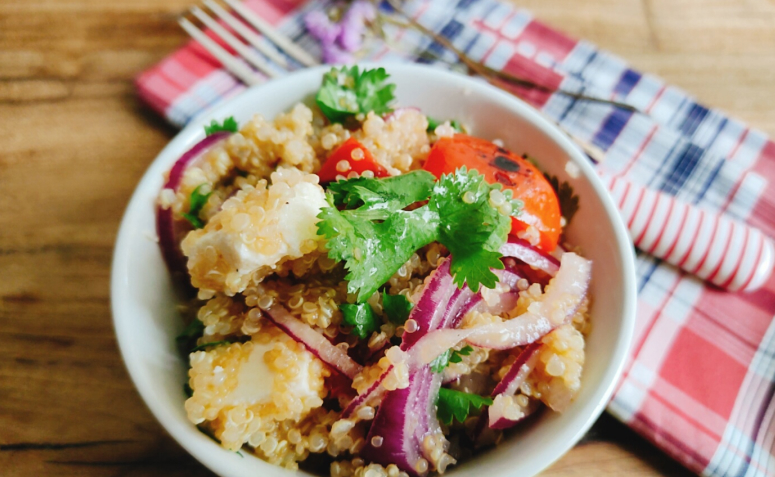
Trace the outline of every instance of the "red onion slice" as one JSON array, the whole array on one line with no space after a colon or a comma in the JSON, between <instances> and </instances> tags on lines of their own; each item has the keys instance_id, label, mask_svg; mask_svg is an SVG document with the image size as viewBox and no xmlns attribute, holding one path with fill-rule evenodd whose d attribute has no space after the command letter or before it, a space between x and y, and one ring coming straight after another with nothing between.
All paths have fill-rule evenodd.
<instances>
[{"instance_id":1,"label":"red onion slice","mask_svg":"<svg viewBox=\"0 0 775 477\"><path fill-rule=\"evenodd\" d=\"M386 391L382 384L384 380L393 369L391 365L371 386L352 400L342 412L341 418L346 419L350 417L362 406L370 402L381 400L382 396Z\"/></svg>"},{"instance_id":2,"label":"red onion slice","mask_svg":"<svg viewBox=\"0 0 775 477\"><path fill-rule=\"evenodd\" d=\"M541 347L541 343L536 342L529 345L518 355L516 360L511 366L501 381L495 388L492 393L493 398L499 394L513 396L536 365L538 357L538 351Z\"/></svg>"},{"instance_id":3,"label":"red onion slice","mask_svg":"<svg viewBox=\"0 0 775 477\"><path fill-rule=\"evenodd\" d=\"M445 439L436 416L436 400L441 384L441 375L432 371L428 365L411 375L408 387L388 392L380 405L366 439L366 444L360 453L361 458L386 466L394 464L411 476L417 477L426 475L430 469L429 457L426 453L425 438L431 436L441 440ZM375 446L374 442L381 442L380 446Z\"/></svg>"},{"instance_id":4,"label":"red onion slice","mask_svg":"<svg viewBox=\"0 0 775 477\"><path fill-rule=\"evenodd\" d=\"M173 215L172 208L164 208L157 205L156 216L156 227L161 251L166 264L172 274L187 274L186 260L180 249L180 243L183 238L191 229L190 224L183 220L176 220ZM163 188L177 191L186 169L214 147L230 136L231 132L217 132L206 137L196 144L179 158L172 167Z\"/></svg>"},{"instance_id":5,"label":"red onion slice","mask_svg":"<svg viewBox=\"0 0 775 477\"><path fill-rule=\"evenodd\" d=\"M551 276L555 276L560 267L560 260L533 246L525 240L515 237L509 236L508 242L501 246L500 253L505 257L512 257L522 261L534 268L545 272Z\"/></svg>"},{"instance_id":6,"label":"red onion slice","mask_svg":"<svg viewBox=\"0 0 775 477\"><path fill-rule=\"evenodd\" d=\"M420 366L429 363L439 355L464 340L473 345L486 348L504 350L532 343L572 317L584 299L591 275L591 262L573 253L566 253L562 259L562 265L556 276L552 279L542 297L531 305L526 313L502 323L495 323L468 329L445 329L426 334L410 350L410 366Z\"/></svg>"},{"instance_id":7,"label":"red onion slice","mask_svg":"<svg viewBox=\"0 0 775 477\"><path fill-rule=\"evenodd\" d=\"M275 304L265 311L265 316L293 339L301 343L317 357L337 371L351 379L361 372L363 368L349 357L346 352L334 345L324 336L305 323L296 318L280 305Z\"/></svg>"}]
</instances>

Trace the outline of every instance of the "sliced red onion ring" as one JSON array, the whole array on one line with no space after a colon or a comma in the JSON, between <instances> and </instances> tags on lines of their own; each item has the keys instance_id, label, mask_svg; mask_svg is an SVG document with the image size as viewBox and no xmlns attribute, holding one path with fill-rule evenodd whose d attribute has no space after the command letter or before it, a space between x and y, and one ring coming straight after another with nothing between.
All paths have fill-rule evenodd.
<instances>
[{"instance_id":1,"label":"sliced red onion ring","mask_svg":"<svg viewBox=\"0 0 775 477\"><path fill-rule=\"evenodd\" d=\"M293 339L303 344L307 349L324 362L340 373L352 379L362 371L363 367L354 361L341 349L334 345L324 336L305 323L296 318L280 305L275 304L265 311L265 316Z\"/></svg>"},{"instance_id":2,"label":"sliced red onion ring","mask_svg":"<svg viewBox=\"0 0 775 477\"><path fill-rule=\"evenodd\" d=\"M386 392L380 404L366 439L366 445L360 454L364 459L384 465L395 464L403 471L414 477L426 475L432 467L433 457L424 444L426 438L432 436L439 446L444 446L445 440L438 421L435 402L441 383L441 374L433 372L427 363L409 371L409 387ZM467 288L461 290L456 287L449 272L450 259L445 259L427 283L409 318L417 323L416 331L403 334L401 350L410 350L427 335L439 330L458 325L462 317L461 312L471 307L476 295ZM441 456L442 467L455 461L447 456Z\"/></svg>"},{"instance_id":3,"label":"sliced red onion ring","mask_svg":"<svg viewBox=\"0 0 775 477\"><path fill-rule=\"evenodd\" d=\"M537 340L553 329L571 318L583 301L591 275L591 262L573 253L566 253L562 259L562 265L556 276L551 280L542 297L531 305L526 313L504 322L490 324L468 329L450 329L438 330L427 334L417 341L410 351L410 367L419 367L429 363L439 355L464 340L473 345L486 348L503 350L526 345Z\"/></svg>"},{"instance_id":4,"label":"sliced red onion ring","mask_svg":"<svg viewBox=\"0 0 775 477\"><path fill-rule=\"evenodd\" d=\"M516 360L511 366L501 381L494 389L492 393L492 397L501 394L513 396L536 365L538 357L538 351L542 345L536 342L529 345L518 355Z\"/></svg>"},{"instance_id":5,"label":"sliced red onion ring","mask_svg":"<svg viewBox=\"0 0 775 477\"><path fill-rule=\"evenodd\" d=\"M412 346L428 332L439 328L445 317L447 310L447 305L454 295L460 292L454 284L453 279L449 272L450 268L450 259L445 259L438 267L427 283L418 302L413 308L407 320L411 320L417 324L417 329L412 333L403 332L401 349L405 350Z\"/></svg>"},{"instance_id":6,"label":"sliced red onion ring","mask_svg":"<svg viewBox=\"0 0 775 477\"><path fill-rule=\"evenodd\" d=\"M172 208L164 208L157 205L156 216L156 226L161 252L169 270L174 274L187 274L186 260L180 249L180 241L191 229L190 225L185 220L176 220L173 215ZM194 164L210 150L232 134L228 132L217 132L206 137L186 152L175 162L163 187L177 192L178 188L187 168Z\"/></svg>"},{"instance_id":7,"label":"sliced red onion ring","mask_svg":"<svg viewBox=\"0 0 775 477\"><path fill-rule=\"evenodd\" d=\"M366 440L367 444L360 452L360 456L369 461L379 463L384 466L395 464L403 471L414 477L424 476L430 470L424 444L426 437L431 436L443 442L444 437L436 415L436 399L441 383L441 376L431 370L429 365L410 375L410 383L408 387L388 392L379 407ZM380 446L375 446L374 442L381 442Z\"/></svg>"},{"instance_id":8,"label":"sliced red onion ring","mask_svg":"<svg viewBox=\"0 0 775 477\"><path fill-rule=\"evenodd\" d=\"M500 253L505 257L512 257L522 261L534 268L541 270L554 277L560 268L560 261L553 256L533 246L525 240L515 237L509 236L508 242L501 246Z\"/></svg>"},{"instance_id":9,"label":"sliced red onion ring","mask_svg":"<svg viewBox=\"0 0 775 477\"><path fill-rule=\"evenodd\" d=\"M504 377L492 392L492 397L495 398L499 395L508 396L513 396L535 367L539 356L538 352L542 345L540 342L534 342L526 347L518 356L516 360L509 369ZM532 409L530 413L526 412L532 407L534 403L531 399L531 403L525 411L524 415L518 419L514 420L504 416L502 407L492 406L488 409L488 424L491 429L505 429L513 426L536 409ZM534 408L538 407L537 400Z\"/></svg>"},{"instance_id":10,"label":"sliced red onion ring","mask_svg":"<svg viewBox=\"0 0 775 477\"><path fill-rule=\"evenodd\" d=\"M341 417L342 419L346 419L350 417L362 406L368 403L380 401L382 396L386 391L382 384L384 380L393 369L391 365L371 386L352 400L342 412Z\"/></svg>"}]
</instances>

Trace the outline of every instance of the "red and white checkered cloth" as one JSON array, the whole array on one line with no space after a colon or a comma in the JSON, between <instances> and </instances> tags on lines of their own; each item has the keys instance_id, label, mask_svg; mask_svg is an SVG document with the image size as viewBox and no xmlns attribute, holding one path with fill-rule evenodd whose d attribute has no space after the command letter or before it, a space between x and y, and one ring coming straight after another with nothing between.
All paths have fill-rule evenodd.
<instances>
[{"instance_id":1,"label":"red and white checkered cloth","mask_svg":"<svg viewBox=\"0 0 775 477\"><path fill-rule=\"evenodd\" d=\"M646 114L635 114L605 105L573 101L568 97L527 90L518 93L570 132L606 152L606 160L598 166L602 172L655 188L707 209L721 211L775 236L775 188L767 187L775 178L775 144L761 133L718 111L701 106L683 91L629 68L625 62L587 42L574 40L533 19L530 14L494 0L458 0L452 9L448 0L414 0L406 6L413 16L486 65L520 75L550 86L630 103ZM660 261L642 254L638 255L639 303L634 343L626 369L608 410L689 468L707 476L775 476L775 276L755 294L733 294L714 289ZM137 78L138 95L175 125L183 125L198 112L245 89L199 46L190 43ZM291 0L249 0L245 3L311 52L319 52L317 44L307 36L300 18L307 9L327 7L327 2L310 2L303 6ZM399 46L391 51L381 44L371 45L366 59L382 61L424 61L434 58L455 64L454 55L413 31L389 31Z\"/></svg>"}]
</instances>

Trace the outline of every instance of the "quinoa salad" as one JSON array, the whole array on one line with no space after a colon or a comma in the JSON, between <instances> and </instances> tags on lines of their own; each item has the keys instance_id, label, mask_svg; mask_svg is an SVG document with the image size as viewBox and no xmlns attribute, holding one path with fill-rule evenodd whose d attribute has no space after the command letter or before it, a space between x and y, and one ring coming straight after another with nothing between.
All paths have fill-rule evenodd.
<instances>
[{"instance_id":1,"label":"quinoa salad","mask_svg":"<svg viewBox=\"0 0 775 477\"><path fill-rule=\"evenodd\" d=\"M432 118L410 105L395 106L394 88L385 69L361 70L356 66L334 68L324 75L313 104L299 103L271 120L258 114L242 125L228 117L205 126L206 137L178 159L169 172L157 203L157 230L162 253L181 293L181 314L187 326L176 340L189 366L185 408L189 421L229 451L253 454L274 465L337 477L422 476L439 473L510 436L509 430L539 412L563 412L580 392L586 336L590 329L588 288L592 264L563 240L563 230L580 204L569 185L540 172L540 160L507 151L501 142L472 137L454 118Z\"/></svg>"}]
</instances>

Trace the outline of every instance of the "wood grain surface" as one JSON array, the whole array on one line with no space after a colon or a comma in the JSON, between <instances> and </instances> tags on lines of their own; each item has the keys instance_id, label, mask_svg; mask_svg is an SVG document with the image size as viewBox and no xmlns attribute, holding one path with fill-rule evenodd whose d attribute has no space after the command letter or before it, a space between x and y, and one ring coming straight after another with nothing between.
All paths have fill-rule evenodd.
<instances>
[{"instance_id":1,"label":"wood grain surface","mask_svg":"<svg viewBox=\"0 0 775 477\"><path fill-rule=\"evenodd\" d=\"M108 280L114 239L124 207L143 171L176 132L135 98L132 77L172 51L186 39L175 18L192 0L0 0L0 474L7 476L199 476L212 475L169 438L138 397L121 361L111 323ZM554 26L591 41L628 59L636 68L657 74L695 94L705 104L716 106L772 135L775 129L775 3L770 0L525 0L521 4ZM613 418L604 415L580 444L545 472L544 476L681 476L690 474Z\"/></svg>"}]
</instances>

